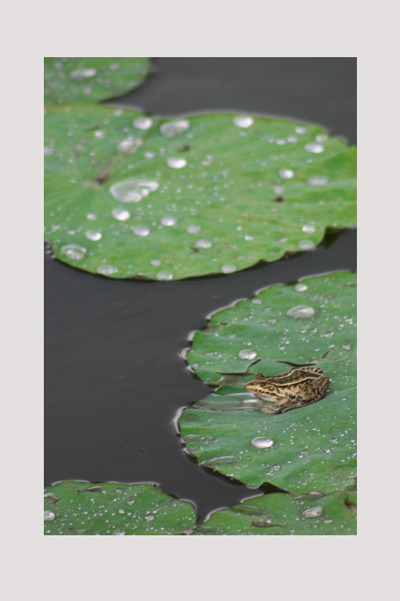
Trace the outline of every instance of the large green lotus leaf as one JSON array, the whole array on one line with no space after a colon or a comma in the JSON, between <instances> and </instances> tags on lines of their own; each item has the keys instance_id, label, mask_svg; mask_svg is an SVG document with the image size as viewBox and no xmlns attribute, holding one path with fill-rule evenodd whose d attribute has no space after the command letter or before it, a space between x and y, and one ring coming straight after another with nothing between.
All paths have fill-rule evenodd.
<instances>
[{"instance_id":1,"label":"large green lotus leaf","mask_svg":"<svg viewBox=\"0 0 400 601\"><path fill-rule=\"evenodd\" d=\"M196 519L195 510L191 504L173 499L150 484L127 484L111 483L93 484L75 481L65 481L45 488L44 533L49 535L70 534L92 535L96 534L105 535L113 534L160 535L182 534L186 530L194 527Z\"/></svg>"},{"instance_id":2,"label":"large green lotus leaf","mask_svg":"<svg viewBox=\"0 0 400 601\"><path fill-rule=\"evenodd\" d=\"M149 58L140 57L136 58L124 57L113 58L107 57L75 57L71 58L53 57L46 57L44 61L44 91L46 103L53 104L81 102L86 102L90 103L97 102L121 95L139 86L149 73L150 65Z\"/></svg>"},{"instance_id":3,"label":"large green lotus leaf","mask_svg":"<svg viewBox=\"0 0 400 601\"><path fill-rule=\"evenodd\" d=\"M216 392L183 411L179 421L180 429L187 448L202 464L254 487L268 482L292 493L315 489L324 494L353 487L356 470L356 275L348 272L337 273L304 279L299 284L271 286L250 300L240 301L236 305L214 314L206 331L195 333L192 349L187 357L191 366L203 381L223 384ZM262 360L249 369L251 373L260 372L266 375L275 375L290 368L278 361L308 364L316 361L330 379L328 394L319 402L277 415L267 415L257 410L258 400L242 386L252 376L223 375L219 373L241 373L257 357Z\"/></svg>"},{"instance_id":4,"label":"large green lotus leaf","mask_svg":"<svg viewBox=\"0 0 400 601\"><path fill-rule=\"evenodd\" d=\"M216 511L209 520L194 531L194 535L331 535L351 535L357 533L356 515L357 497L356 493L338 491L325 496L313 494L304 494L296 496L280 493L268 494L245 502L233 507Z\"/></svg>"},{"instance_id":5,"label":"large green lotus leaf","mask_svg":"<svg viewBox=\"0 0 400 601\"><path fill-rule=\"evenodd\" d=\"M246 268L262 260L273 261L290 252L311 249L320 242L327 227L345 228L354 225L356 216L356 151L315 125L306 126L287 121L220 113L204 114L173 120L148 118L133 111L93 106L68 106L48 109L45 120L46 226L45 237L51 244L57 257L76 267L116 278L139 276L155 279L176 279L215 273L227 273ZM71 244L80 247L81 251L68 248Z\"/></svg>"}]
</instances>

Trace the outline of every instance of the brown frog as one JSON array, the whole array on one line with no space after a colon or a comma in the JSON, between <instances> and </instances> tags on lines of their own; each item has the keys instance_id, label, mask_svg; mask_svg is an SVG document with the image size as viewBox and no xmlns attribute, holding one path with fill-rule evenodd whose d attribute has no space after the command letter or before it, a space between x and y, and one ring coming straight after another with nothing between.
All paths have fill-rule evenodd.
<instances>
[{"instance_id":1,"label":"brown frog","mask_svg":"<svg viewBox=\"0 0 400 601\"><path fill-rule=\"evenodd\" d=\"M319 400L325 396L327 392L329 382L329 378L325 376L320 368L316 367L307 366L305 367L295 367L288 371L274 376L265 376L261 373L257 373L254 379L245 384L245 389L250 392L254 393L256 397L262 401L259 411L268 414L280 414L292 409L311 404Z\"/></svg>"}]
</instances>

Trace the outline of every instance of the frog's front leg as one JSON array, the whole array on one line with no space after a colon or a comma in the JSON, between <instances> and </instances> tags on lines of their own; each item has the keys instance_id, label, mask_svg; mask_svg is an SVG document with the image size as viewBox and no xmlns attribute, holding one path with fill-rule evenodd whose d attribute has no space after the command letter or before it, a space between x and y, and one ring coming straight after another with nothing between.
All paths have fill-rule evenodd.
<instances>
[{"instance_id":1,"label":"frog's front leg","mask_svg":"<svg viewBox=\"0 0 400 601\"><path fill-rule=\"evenodd\" d=\"M299 406L299 398L297 394L286 392L286 393L279 395L273 406L274 411L273 412L277 414L285 412L288 410L297 406Z\"/></svg>"}]
</instances>

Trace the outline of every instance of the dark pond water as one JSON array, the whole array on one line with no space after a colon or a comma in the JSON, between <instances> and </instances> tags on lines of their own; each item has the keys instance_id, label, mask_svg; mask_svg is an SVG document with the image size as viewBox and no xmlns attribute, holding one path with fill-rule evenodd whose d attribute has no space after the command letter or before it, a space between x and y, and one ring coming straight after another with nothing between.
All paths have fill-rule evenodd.
<instances>
[{"instance_id":1,"label":"dark pond water","mask_svg":"<svg viewBox=\"0 0 400 601\"><path fill-rule=\"evenodd\" d=\"M184 452L172 422L179 408L207 396L211 389L191 375L179 354L187 346L190 332L205 327L207 314L239 298L252 296L257 289L272 284L293 282L302 277L341 269L356 270L356 233L355 229L327 235L318 249L230 275L171 282L153 282L113 280L75 270L45 255L45 485L64 479L82 479L90 481L156 482L164 492L193 501L201 518L216 508L232 505L256 492L201 467ZM153 60L156 70L142 87L121 99L118 103L140 108L149 114L174 115L195 110L226 109L277 115L319 123L354 144L356 139L356 59L201 59L164 58Z\"/></svg>"}]
</instances>

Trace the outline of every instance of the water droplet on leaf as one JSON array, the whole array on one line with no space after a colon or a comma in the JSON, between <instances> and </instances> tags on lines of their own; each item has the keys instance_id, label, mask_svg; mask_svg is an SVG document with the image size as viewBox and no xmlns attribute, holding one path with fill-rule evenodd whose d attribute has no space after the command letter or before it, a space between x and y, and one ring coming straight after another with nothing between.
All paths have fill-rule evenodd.
<instances>
[{"instance_id":1,"label":"water droplet on leaf","mask_svg":"<svg viewBox=\"0 0 400 601\"><path fill-rule=\"evenodd\" d=\"M227 273L226 274L235 272L236 271L236 267L234 265L230 264L224 264L221 269L223 273Z\"/></svg>"},{"instance_id":2,"label":"water droplet on leaf","mask_svg":"<svg viewBox=\"0 0 400 601\"><path fill-rule=\"evenodd\" d=\"M251 442L251 444L254 448L259 449L271 448L274 444L274 442L271 438L265 437L255 437Z\"/></svg>"},{"instance_id":3,"label":"water droplet on leaf","mask_svg":"<svg viewBox=\"0 0 400 601\"><path fill-rule=\"evenodd\" d=\"M298 247L302 250L309 250L314 247L314 243L312 241L308 240L303 240L305 241L301 241L298 243Z\"/></svg>"},{"instance_id":4,"label":"water droplet on leaf","mask_svg":"<svg viewBox=\"0 0 400 601\"><path fill-rule=\"evenodd\" d=\"M146 236L150 234L150 229L146 227L134 227L133 230L134 234L142 237Z\"/></svg>"},{"instance_id":5,"label":"water droplet on leaf","mask_svg":"<svg viewBox=\"0 0 400 601\"><path fill-rule=\"evenodd\" d=\"M175 120L177 121L172 121L164 124L159 128L163 136L167 138L173 138L184 133L188 129L190 125L187 120Z\"/></svg>"},{"instance_id":6,"label":"water droplet on leaf","mask_svg":"<svg viewBox=\"0 0 400 601\"><path fill-rule=\"evenodd\" d=\"M76 70L70 73L70 79L75 82L78 83L85 81L90 78L94 77L97 73L96 69L92 69L88 68L89 69L84 69Z\"/></svg>"},{"instance_id":7,"label":"water droplet on leaf","mask_svg":"<svg viewBox=\"0 0 400 601\"><path fill-rule=\"evenodd\" d=\"M146 196L151 192L157 190L160 185L156 182L142 179L132 178L115 184L110 188L110 192L115 199L120 202L130 203L131 202L139 202L142 198Z\"/></svg>"},{"instance_id":8,"label":"water droplet on leaf","mask_svg":"<svg viewBox=\"0 0 400 601\"><path fill-rule=\"evenodd\" d=\"M97 241L101 239L102 238L102 234L99 232L94 230L90 230L84 233L86 238L92 241Z\"/></svg>"},{"instance_id":9,"label":"water droplet on leaf","mask_svg":"<svg viewBox=\"0 0 400 601\"><path fill-rule=\"evenodd\" d=\"M315 312L312 307L304 306L301 305L299 306L294 307L287 311L287 315L292 318L295 319L307 319L312 318Z\"/></svg>"},{"instance_id":10,"label":"water droplet on leaf","mask_svg":"<svg viewBox=\"0 0 400 601\"><path fill-rule=\"evenodd\" d=\"M195 245L198 248L208 248L212 246L212 242L208 240L202 239L201 239L197 241Z\"/></svg>"},{"instance_id":11,"label":"water droplet on leaf","mask_svg":"<svg viewBox=\"0 0 400 601\"><path fill-rule=\"evenodd\" d=\"M142 130L146 130L149 129L152 125L152 118L141 117L136 119L133 122L133 126L138 129Z\"/></svg>"},{"instance_id":12,"label":"water droplet on leaf","mask_svg":"<svg viewBox=\"0 0 400 601\"><path fill-rule=\"evenodd\" d=\"M157 279L160 280L170 280L174 277L173 276L172 272L171 272L164 270L157 273Z\"/></svg>"},{"instance_id":13,"label":"water droplet on leaf","mask_svg":"<svg viewBox=\"0 0 400 601\"><path fill-rule=\"evenodd\" d=\"M167 226L172 226L176 224L177 223L177 219L171 216L165 216L167 217L163 217L161 220L162 225Z\"/></svg>"},{"instance_id":14,"label":"water droplet on leaf","mask_svg":"<svg viewBox=\"0 0 400 601\"><path fill-rule=\"evenodd\" d=\"M73 244L63 246L60 251L62 254L66 254L68 259L80 260L84 258L87 251L87 249L81 246Z\"/></svg>"},{"instance_id":15,"label":"water droplet on leaf","mask_svg":"<svg viewBox=\"0 0 400 601\"><path fill-rule=\"evenodd\" d=\"M329 181L330 180L326 177L325 177L319 176L321 177L315 177L309 178L308 183L310 185L326 185Z\"/></svg>"},{"instance_id":16,"label":"water droplet on leaf","mask_svg":"<svg viewBox=\"0 0 400 601\"><path fill-rule=\"evenodd\" d=\"M242 128L246 128L250 127L253 123L253 118L249 116L239 115L241 116L238 116L233 119L233 123L238 127Z\"/></svg>"},{"instance_id":17,"label":"water droplet on leaf","mask_svg":"<svg viewBox=\"0 0 400 601\"><path fill-rule=\"evenodd\" d=\"M115 266L109 265L103 265L99 267L98 266L97 271L98 273L104 275L110 275L114 273L118 272L118 270Z\"/></svg>"},{"instance_id":18,"label":"water droplet on leaf","mask_svg":"<svg viewBox=\"0 0 400 601\"><path fill-rule=\"evenodd\" d=\"M294 176L294 172L292 170L288 169L284 169L279 171L279 176L283 179L289 179L293 177Z\"/></svg>"},{"instance_id":19,"label":"water droplet on leaf","mask_svg":"<svg viewBox=\"0 0 400 601\"><path fill-rule=\"evenodd\" d=\"M134 154L138 151L143 144L143 141L140 139L126 139L121 142L117 147L117 152L123 154L127 156Z\"/></svg>"},{"instance_id":20,"label":"water droplet on leaf","mask_svg":"<svg viewBox=\"0 0 400 601\"><path fill-rule=\"evenodd\" d=\"M185 159L181 158L172 157L167 160L167 163L169 167L176 169L180 169L186 166L187 162Z\"/></svg>"},{"instance_id":21,"label":"water droplet on leaf","mask_svg":"<svg viewBox=\"0 0 400 601\"><path fill-rule=\"evenodd\" d=\"M309 152L318 154L324 151L324 146L320 145L322 144L314 143L310 143L306 145L305 146L305 150L307 150Z\"/></svg>"},{"instance_id":22,"label":"water droplet on leaf","mask_svg":"<svg viewBox=\"0 0 400 601\"><path fill-rule=\"evenodd\" d=\"M314 518L321 517L323 514L323 507L318 505L314 507L307 509L302 512L302 516L306 518Z\"/></svg>"},{"instance_id":23,"label":"water droplet on leaf","mask_svg":"<svg viewBox=\"0 0 400 601\"><path fill-rule=\"evenodd\" d=\"M116 219L121 221L125 221L130 218L130 213L126 210L118 208L112 211L112 216Z\"/></svg>"},{"instance_id":24,"label":"water droplet on leaf","mask_svg":"<svg viewBox=\"0 0 400 601\"><path fill-rule=\"evenodd\" d=\"M238 355L239 358L245 360L251 360L256 358L257 357L257 353L255 351L248 349L246 349L239 352Z\"/></svg>"},{"instance_id":25,"label":"water droplet on leaf","mask_svg":"<svg viewBox=\"0 0 400 601\"><path fill-rule=\"evenodd\" d=\"M189 225L186 229L187 232L192 234L196 234L196 233L200 232L201 228L200 226L196 225Z\"/></svg>"}]
</instances>

